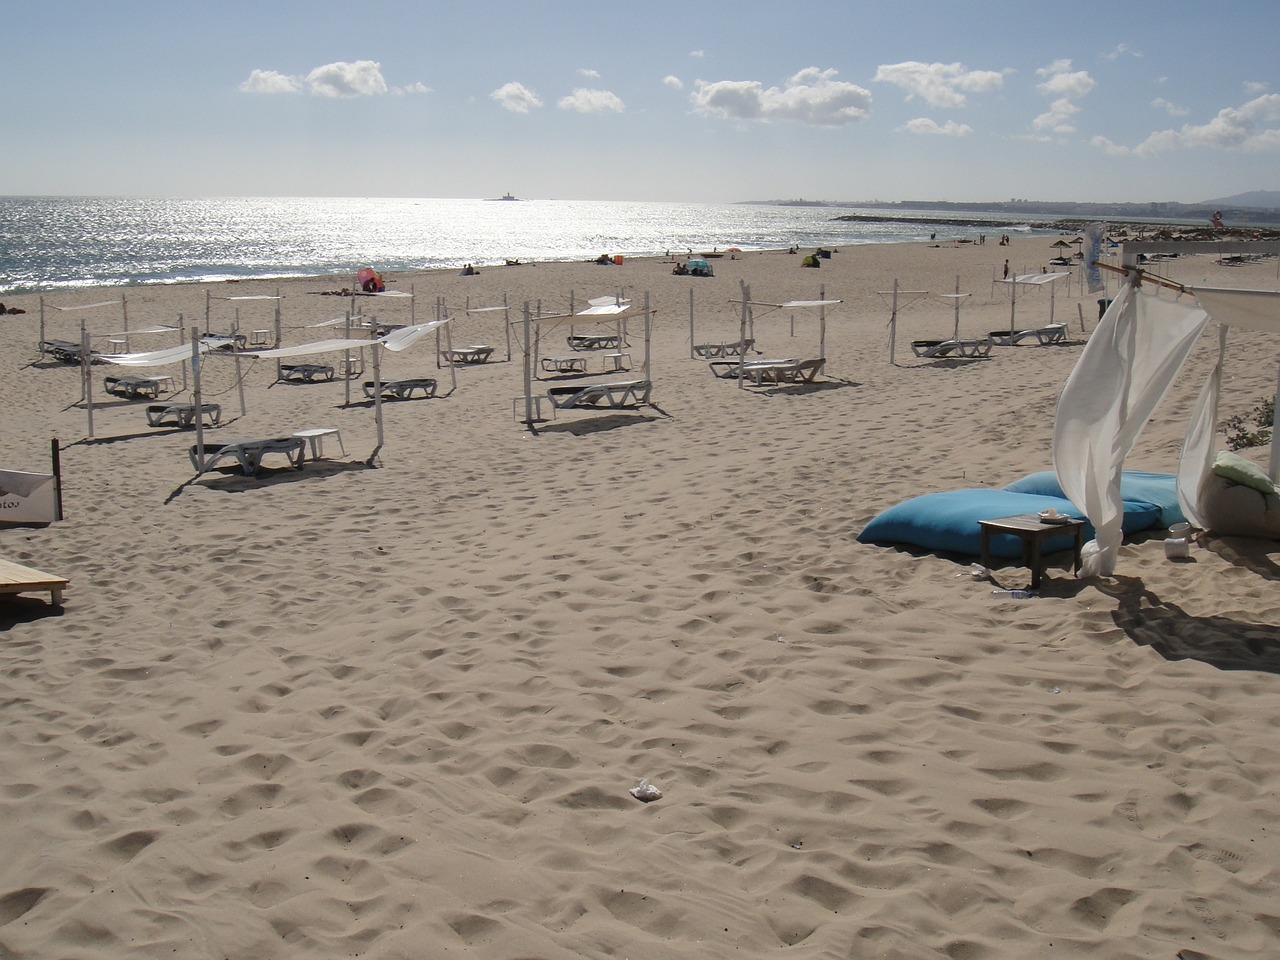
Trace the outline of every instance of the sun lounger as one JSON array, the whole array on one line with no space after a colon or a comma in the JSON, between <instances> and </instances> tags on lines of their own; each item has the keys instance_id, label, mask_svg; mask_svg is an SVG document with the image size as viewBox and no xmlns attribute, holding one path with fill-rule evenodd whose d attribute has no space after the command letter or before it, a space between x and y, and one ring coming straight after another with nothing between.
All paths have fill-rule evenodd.
<instances>
[{"instance_id":1,"label":"sun lounger","mask_svg":"<svg viewBox=\"0 0 1280 960\"><path fill-rule=\"evenodd\" d=\"M8 560L0 559L0 594L15 594L31 591L50 591L52 605L62 605L62 590L67 586L69 580L28 567Z\"/></svg>"},{"instance_id":2,"label":"sun lounger","mask_svg":"<svg viewBox=\"0 0 1280 960\"><path fill-rule=\"evenodd\" d=\"M964 357L968 358L988 356L994 344L993 339L989 336L980 339L920 340L912 341L912 351L918 357L927 358Z\"/></svg>"},{"instance_id":3,"label":"sun lounger","mask_svg":"<svg viewBox=\"0 0 1280 960\"><path fill-rule=\"evenodd\" d=\"M217 334L209 333L201 336L201 341L211 349L227 350L242 349L247 345L247 337L242 334Z\"/></svg>"},{"instance_id":4,"label":"sun lounger","mask_svg":"<svg viewBox=\"0 0 1280 960\"><path fill-rule=\"evenodd\" d=\"M574 350L618 349L622 346L621 339L618 335L569 335L567 339L568 346Z\"/></svg>"},{"instance_id":5,"label":"sun lounger","mask_svg":"<svg viewBox=\"0 0 1280 960\"><path fill-rule=\"evenodd\" d=\"M693 351L697 357L707 360L728 357L737 357L754 348L754 339L749 339L744 342L738 342L713 344L709 343L693 345Z\"/></svg>"},{"instance_id":6,"label":"sun lounger","mask_svg":"<svg viewBox=\"0 0 1280 960\"><path fill-rule=\"evenodd\" d=\"M306 439L300 437L286 437L236 441L228 443L208 444L204 446L205 462L202 470L199 463L199 450L194 444L188 452L193 466L199 473L207 472L225 461L234 461L246 476L255 476L260 469L262 458L268 454L283 455L294 469L302 470L305 460Z\"/></svg>"},{"instance_id":7,"label":"sun lounger","mask_svg":"<svg viewBox=\"0 0 1280 960\"><path fill-rule=\"evenodd\" d=\"M194 425L196 414L195 403L171 403L169 404L154 404L148 405L145 412L148 424L153 427L157 427L171 424L185 429ZM201 403L200 414L207 417L210 425L216 425L220 422L221 406L215 403Z\"/></svg>"},{"instance_id":8,"label":"sun lounger","mask_svg":"<svg viewBox=\"0 0 1280 960\"><path fill-rule=\"evenodd\" d=\"M103 382L104 390L109 393L131 399L136 399L140 397L158 398L159 390L159 384L155 379L130 376L106 376Z\"/></svg>"},{"instance_id":9,"label":"sun lounger","mask_svg":"<svg viewBox=\"0 0 1280 960\"><path fill-rule=\"evenodd\" d=\"M759 386L768 383L780 384L788 383L812 382L825 365L825 358L762 363L753 362L743 365L743 375Z\"/></svg>"},{"instance_id":10,"label":"sun lounger","mask_svg":"<svg viewBox=\"0 0 1280 960\"><path fill-rule=\"evenodd\" d=\"M494 348L487 345L472 345L470 346L444 350L443 355L450 363L461 364L481 364L486 362L493 352Z\"/></svg>"},{"instance_id":11,"label":"sun lounger","mask_svg":"<svg viewBox=\"0 0 1280 960\"><path fill-rule=\"evenodd\" d=\"M597 408L602 405L613 409L633 408L649 403L652 384L650 380L636 380L593 384L578 386L556 386L548 389L548 395L554 409L587 408Z\"/></svg>"},{"instance_id":12,"label":"sun lounger","mask_svg":"<svg viewBox=\"0 0 1280 960\"><path fill-rule=\"evenodd\" d=\"M42 351L49 353L54 359L67 364L81 364L83 356L82 346L78 343L60 340L45 340L40 342L39 347ZM90 363L99 363L99 354L91 349L88 354Z\"/></svg>"},{"instance_id":13,"label":"sun lounger","mask_svg":"<svg viewBox=\"0 0 1280 960\"><path fill-rule=\"evenodd\" d=\"M1030 328L1011 332L1006 330L996 331L990 331L989 336L994 345L1003 346L1015 346L1024 340L1035 339L1040 346L1065 342L1067 338L1067 327L1065 323L1053 323L1040 328Z\"/></svg>"},{"instance_id":14,"label":"sun lounger","mask_svg":"<svg viewBox=\"0 0 1280 960\"><path fill-rule=\"evenodd\" d=\"M297 382L314 382L318 379L333 380L336 371L333 366L305 363L303 364L282 364L280 368L282 380Z\"/></svg>"},{"instance_id":15,"label":"sun lounger","mask_svg":"<svg viewBox=\"0 0 1280 960\"><path fill-rule=\"evenodd\" d=\"M575 356L573 357L540 357L540 363L542 371L562 373L586 373L586 358Z\"/></svg>"},{"instance_id":16,"label":"sun lounger","mask_svg":"<svg viewBox=\"0 0 1280 960\"><path fill-rule=\"evenodd\" d=\"M725 379L736 379L739 375L740 369L746 377L751 375L746 371L753 366L766 366L794 364L798 362L797 358L786 358L784 359L766 359L748 360L726 359L709 361L708 366L715 377Z\"/></svg>"},{"instance_id":17,"label":"sun lounger","mask_svg":"<svg viewBox=\"0 0 1280 960\"><path fill-rule=\"evenodd\" d=\"M436 396L437 380L428 378L409 378L382 383L380 392L382 399L408 400L412 398L415 391L420 391L423 398L431 398ZM379 393L377 384L373 381L368 381L363 384L363 391L366 396L372 399Z\"/></svg>"}]
</instances>

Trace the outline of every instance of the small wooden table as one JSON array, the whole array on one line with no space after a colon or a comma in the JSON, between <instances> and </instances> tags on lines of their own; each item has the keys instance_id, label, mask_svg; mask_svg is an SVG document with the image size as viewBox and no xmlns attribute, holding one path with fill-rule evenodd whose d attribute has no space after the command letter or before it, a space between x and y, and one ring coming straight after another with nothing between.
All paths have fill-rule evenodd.
<instances>
[{"instance_id":1,"label":"small wooden table","mask_svg":"<svg viewBox=\"0 0 1280 960\"><path fill-rule=\"evenodd\" d=\"M1044 541L1063 535L1072 535L1074 539L1074 573L1080 570L1083 539L1084 520L1071 519L1060 523L1047 523L1041 520L1037 514L1023 514L989 520L978 521L981 528L981 551L980 562L983 567L989 567L989 541L991 533L1015 535L1022 541L1022 563L1032 570L1031 590L1039 589L1042 577L1041 547Z\"/></svg>"}]
</instances>

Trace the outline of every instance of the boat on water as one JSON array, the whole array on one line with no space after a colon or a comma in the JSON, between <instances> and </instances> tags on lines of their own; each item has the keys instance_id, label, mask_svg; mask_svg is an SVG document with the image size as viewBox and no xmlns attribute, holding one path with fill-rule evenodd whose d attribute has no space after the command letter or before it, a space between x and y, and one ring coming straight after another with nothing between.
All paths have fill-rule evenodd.
<instances>
[{"instance_id":1,"label":"boat on water","mask_svg":"<svg viewBox=\"0 0 1280 960\"><path fill-rule=\"evenodd\" d=\"M495 201L519 201L521 198L516 197L510 193L505 193L502 197L496 198L487 198Z\"/></svg>"}]
</instances>

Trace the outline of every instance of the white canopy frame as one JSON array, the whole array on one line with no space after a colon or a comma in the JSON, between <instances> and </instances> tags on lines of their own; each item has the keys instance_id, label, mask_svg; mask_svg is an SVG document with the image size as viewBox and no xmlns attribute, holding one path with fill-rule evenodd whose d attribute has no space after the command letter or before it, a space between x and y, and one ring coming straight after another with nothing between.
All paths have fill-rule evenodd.
<instances>
[{"instance_id":1,"label":"white canopy frame","mask_svg":"<svg viewBox=\"0 0 1280 960\"><path fill-rule=\"evenodd\" d=\"M1016 275L994 281L995 283L1008 285L1010 292L1010 334L1017 332L1016 323L1016 314L1018 290L1020 286L1036 289L1048 285L1050 294L1049 324L1054 323L1056 291L1056 281L1065 278L1069 281L1071 276L1070 272L1059 271L1055 272Z\"/></svg>"},{"instance_id":2,"label":"white canopy frame","mask_svg":"<svg viewBox=\"0 0 1280 960\"><path fill-rule=\"evenodd\" d=\"M469 295L465 300L463 312L467 315L501 311L503 315L503 325L505 337L506 359L509 363L512 358L512 342L510 308L508 300L508 295L504 293L502 305L494 305L471 307Z\"/></svg>"},{"instance_id":3,"label":"white canopy frame","mask_svg":"<svg viewBox=\"0 0 1280 960\"><path fill-rule=\"evenodd\" d=\"M540 403L542 398L533 396L534 369L537 349L543 327L553 329L567 325L571 328L576 323L613 321L620 331L625 320L644 317L644 358L640 369L646 379L652 381L652 357L651 336L652 318L655 312L650 305L650 297L647 291L643 299L643 307L637 310L629 301L625 304L591 303L585 311L540 316L540 301L535 307L528 301L524 302L521 321L511 321L521 323L523 332L522 353L522 367L524 394L516 402L523 400L525 414L523 422L531 431L540 418ZM623 309L608 309L612 306Z\"/></svg>"},{"instance_id":4,"label":"white canopy frame","mask_svg":"<svg viewBox=\"0 0 1280 960\"><path fill-rule=\"evenodd\" d=\"M742 374L746 363L746 345L749 330L754 340L754 307L764 307L773 310L790 310L816 308L819 312L819 359L825 361L826 307L842 304L843 300L827 300L825 293L825 285L819 286L819 296L817 300L792 300L781 303L762 301L754 301L751 296L749 284L740 280L741 299L729 302L741 305L740 326L740 340L738 382L739 389L745 389L745 378ZM792 316L792 330L794 335L794 316Z\"/></svg>"}]
</instances>

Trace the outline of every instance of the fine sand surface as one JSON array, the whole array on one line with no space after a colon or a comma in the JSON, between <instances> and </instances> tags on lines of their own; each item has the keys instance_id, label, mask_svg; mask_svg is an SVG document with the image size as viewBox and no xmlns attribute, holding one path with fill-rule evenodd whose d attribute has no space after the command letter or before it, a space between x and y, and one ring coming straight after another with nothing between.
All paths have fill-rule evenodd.
<instances>
[{"instance_id":1,"label":"fine sand surface","mask_svg":"<svg viewBox=\"0 0 1280 960\"><path fill-rule=\"evenodd\" d=\"M28 313L0 319L4 468L46 470L51 436L61 438L66 520L41 530L0 530L0 555L72 579L60 614L36 596L0 604L0 958L745 958L1254 958L1280 944L1280 544L1206 537L1183 563L1165 559L1160 530L1126 542L1114 578L1080 582L1055 555L1039 599L1004 601L969 576L969 559L856 544L854 537L879 510L922 492L1002 484L1049 466L1054 400L1097 321L1096 297L1058 291L1053 309L1072 329L1067 346L998 348L988 360L921 361L908 341L950 335L957 275L967 336L1008 325L1009 301L991 282L1007 256L1019 273L1047 263L1050 240L1019 238L1012 244L845 247L814 271L781 251L715 260L716 278L673 277L663 260L487 267L475 278L433 273L387 277L393 289L416 291L416 319L430 318L440 297L454 316L453 343L498 346L485 366L437 371L433 338L386 360L384 377L438 376L443 397L386 404L381 468L366 468L376 430L358 378L344 407L344 382L273 385L273 363L243 361L244 415L229 357L205 363L205 394L225 411L209 442L336 426L347 453L251 479L221 470L193 482L188 432L147 427L140 404L111 398L95 409L90 443L76 368L37 361L38 297L5 298ZM637 412L567 412L529 432L511 413L522 388L519 352L507 363L502 314L460 308L540 300L546 313L619 289L652 299L653 407ZM741 390L689 357L689 290L701 341L737 340L739 279L763 302L827 297L827 373L811 386ZM282 292L286 343L334 335L305 325L342 315L344 277L306 281L126 288L130 326L203 320L206 298ZM1212 358L1208 336L1128 461L1131 468L1172 472L1192 397ZM1222 414L1245 413L1275 388L1277 345L1256 334L1233 337ZM755 335L766 356L815 356L817 313L758 310ZM1172 278L1277 289L1275 260L1227 270L1207 254L1161 265ZM120 330L118 306L80 313L46 310L49 338ZM271 302L210 300L213 330L270 328ZM888 361L889 289L932 292L900 304L896 365ZM1019 298L1019 327L1049 320L1044 293ZM386 322L407 322L407 300L359 301ZM114 299L116 290L47 296L60 306ZM646 805L627 792L644 777L665 794ZM1025 585L1026 570L1007 564L995 573L1004 586ZM563 329L547 333L543 353L566 354ZM133 337L133 349L170 345L172 337ZM640 363L644 337L633 323L630 356Z\"/></svg>"}]
</instances>

